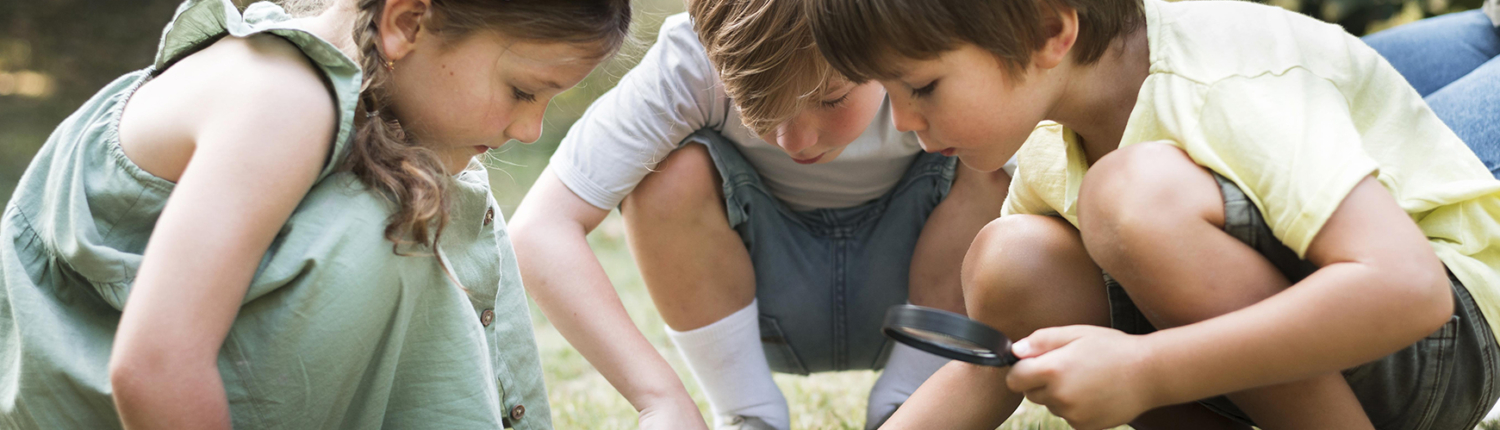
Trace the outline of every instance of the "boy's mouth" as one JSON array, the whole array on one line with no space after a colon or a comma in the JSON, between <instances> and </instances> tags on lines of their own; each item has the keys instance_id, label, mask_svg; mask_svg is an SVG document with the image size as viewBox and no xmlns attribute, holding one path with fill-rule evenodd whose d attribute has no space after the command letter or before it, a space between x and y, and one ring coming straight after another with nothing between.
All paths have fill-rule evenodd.
<instances>
[{"instance_id":1,"label":"boy's mouth","mask_svg":"<svg viewBox=\"0 0 1500 430\"><path fill-rule=\"evenodd\" d=\"M818 156L804 159L800 158L792 157L794 161L799 164L813 164L819 161L825 154L819 154Z\"/></svg>"},{"instance_id":2,"label":"boy's mouth","mask_svg":"<svg viewBox=\"0 0 1500 430\"><path fill-rule=\"evenodd\" d=\"M943 155L950 157L954 156L956 153L956 148L952 148L950 147L939 152Z\"/></svg>"}]
</instances>

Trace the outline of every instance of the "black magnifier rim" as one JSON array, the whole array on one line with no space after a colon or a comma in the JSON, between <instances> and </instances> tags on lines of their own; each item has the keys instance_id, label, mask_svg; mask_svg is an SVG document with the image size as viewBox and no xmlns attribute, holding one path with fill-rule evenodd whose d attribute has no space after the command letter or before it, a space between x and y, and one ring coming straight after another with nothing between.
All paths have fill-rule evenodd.
<instances>
[{"instance_id":1,"label":"black magnifier rim","mask_svg":"<svg viewBox=\"0 0 1500 430\"><path fill-rule=\"evenodd\" d=\"M1009 351L1011 341L998 331L984 324L955 313L908 304L894 306L888 309L883 329L884 334L902 343L917 349L947 358L991 367L1007 367L1020 360ZM900 329L916 329L954 338L987 348L994 353L979 353L912 336Z\"/></svg>"}]
</instances>

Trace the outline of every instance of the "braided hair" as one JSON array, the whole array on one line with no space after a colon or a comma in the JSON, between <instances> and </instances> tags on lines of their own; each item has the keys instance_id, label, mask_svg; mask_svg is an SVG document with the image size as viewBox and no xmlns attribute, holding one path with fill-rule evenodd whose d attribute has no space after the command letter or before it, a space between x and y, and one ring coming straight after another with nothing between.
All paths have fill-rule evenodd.
<instances>
[{"instance_id":1,"label":"braided hair","mask_svg":"<svg viewBox=\"0 0 1500 430\"><path fill-rule=\"evenodd\" d=\"M357 5L353 39L359 51L363 77L354 122L355 132L349 155L342 165L356 175L362 183L386 196L397 207L384 232L398 254L400 245L413 244L434 249L448 221L450 178L437 154L414 139L402 126L391 108L392 98L388 88L395 72L380 46L380 24L387 0L355 0ZM596 48L599 60L614 54L625 41L631 17L628 0L432 0L433 14L425 24L450 42L482 30L492 30L518 40L587 44Z\"/></svg>"}]
</instances>

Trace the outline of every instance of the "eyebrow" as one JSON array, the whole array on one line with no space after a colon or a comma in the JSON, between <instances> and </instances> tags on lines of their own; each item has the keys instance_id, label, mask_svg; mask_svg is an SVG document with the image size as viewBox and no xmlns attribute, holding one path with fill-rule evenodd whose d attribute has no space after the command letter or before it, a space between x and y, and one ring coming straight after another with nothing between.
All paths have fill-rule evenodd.
<instances>
[{"instance_id":1,"label":"eyebrow","mask_svg":"<svg viewBox=\"0 0 1500 430\"><path fill-rule=\"evenodd\" d=\"M540 81L546 85L554 89L564 89L563 85L551 80L546 80L544 79Z\"/></svg>"}]
</instances>

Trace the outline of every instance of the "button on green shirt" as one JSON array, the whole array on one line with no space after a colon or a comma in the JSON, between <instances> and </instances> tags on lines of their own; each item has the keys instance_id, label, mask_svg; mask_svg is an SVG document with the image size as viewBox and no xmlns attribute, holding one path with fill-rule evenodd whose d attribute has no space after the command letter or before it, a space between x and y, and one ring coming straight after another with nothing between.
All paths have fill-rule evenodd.
<instances>
[{"instance_id":1,"label":"button on green shirt","mask_svg":"<svg viewBox=\"0 0 1500 430\"><path fill-rule=\"evenodd\" d=\"M0 220L0 429L104 429L121 427L112 400L107 365L115 331L153 227L174 185L139 168L126 157L118 145L118 118L133 90L179 59L226 35L277 34L299 47L326 74L340 109L338 133L328 166L266 252L217 359L236 429L328 429L415 428L430 429L552 428L538 356L514 255L483 170L470 170L454 178L452 217L437 252L463 286L454 285L429 251L398 257L383 235L390 204L337 167L347 151L361 75L357 66L330 44L301 29L278 6L259 2L240 14L228 0L188 0L165 31L154 67L124 76L106 87L59 126L28 168ZM202 243L202 252L214 252L215 243Z\"/></svg>"}]
</instances>

